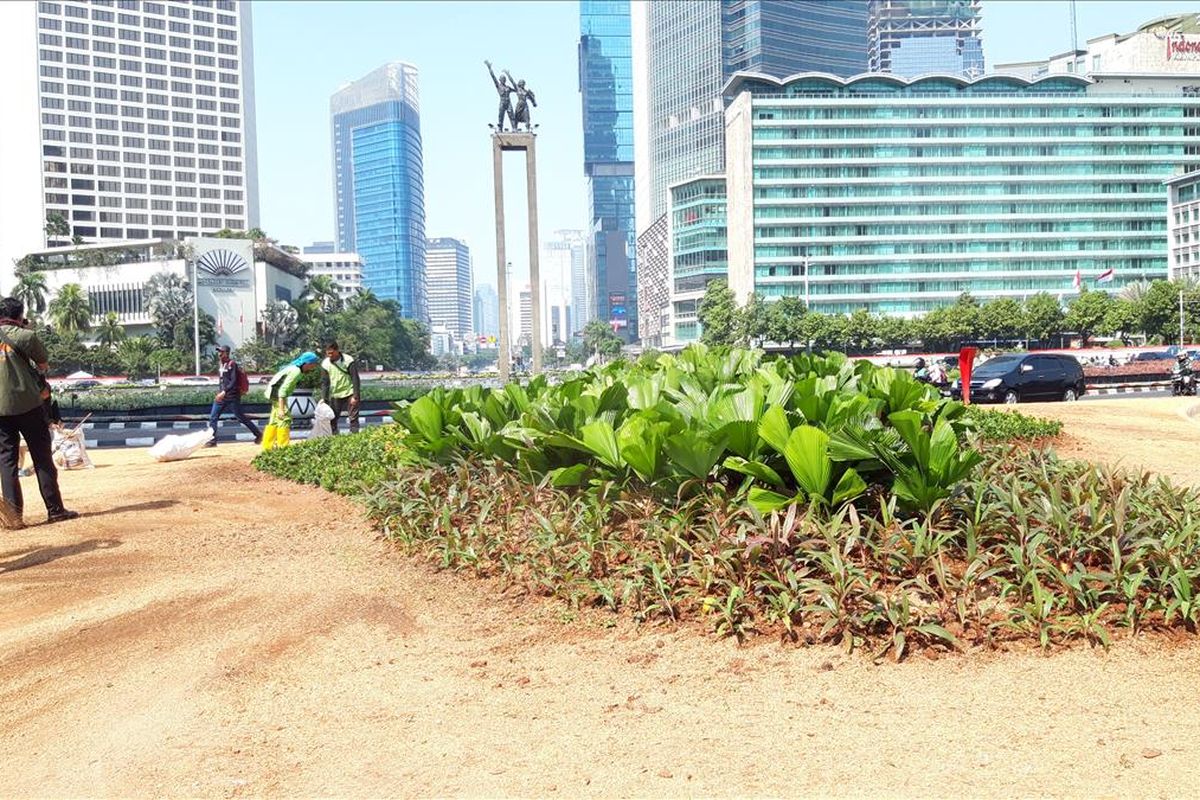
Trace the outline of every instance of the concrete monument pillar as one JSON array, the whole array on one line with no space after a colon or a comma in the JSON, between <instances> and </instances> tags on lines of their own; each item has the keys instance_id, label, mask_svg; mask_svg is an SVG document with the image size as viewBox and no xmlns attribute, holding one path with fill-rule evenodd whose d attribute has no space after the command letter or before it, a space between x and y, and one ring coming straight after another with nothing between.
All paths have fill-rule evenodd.
<instances>
[{"instance_id":1,"label":"concrete monument pillar","mask_svg":"<svg viewBox=\"0 0 1200 800\"><path fill-rule=\"evenodd\" d=\"M531 296L531 332L532 372L536 375L542 372L542 339L541 298L536 179L536 135L529 132L500 132L492 134L496 233L497 279L500 311L498 368L501 382L507 382L510 376L511 344L506 253L503 178L503 153L507 151L521 151L525 154L527 193L527 206Z\"/></svg>"}]
</instances>

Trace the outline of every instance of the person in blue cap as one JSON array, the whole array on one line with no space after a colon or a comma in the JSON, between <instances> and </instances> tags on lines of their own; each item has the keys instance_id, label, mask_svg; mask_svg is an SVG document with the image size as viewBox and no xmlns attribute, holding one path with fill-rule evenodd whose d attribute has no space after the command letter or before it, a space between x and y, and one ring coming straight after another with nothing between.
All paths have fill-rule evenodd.
<instances>
[{"instance_id":1,"label":"person in blue cap","mask_svg":"<svg viewBox=\"0 0 1200 800\"><path fill-rule=\"evenodd\" d=\"M293 394L302 374L317 368L319 359L315 352L306 351L281 369L272 377L268 385L267 393L271 408L268 424L263 432L263 450L288 446L293 419L288 406L288 399Z\"/></svg>"}]
</instances>

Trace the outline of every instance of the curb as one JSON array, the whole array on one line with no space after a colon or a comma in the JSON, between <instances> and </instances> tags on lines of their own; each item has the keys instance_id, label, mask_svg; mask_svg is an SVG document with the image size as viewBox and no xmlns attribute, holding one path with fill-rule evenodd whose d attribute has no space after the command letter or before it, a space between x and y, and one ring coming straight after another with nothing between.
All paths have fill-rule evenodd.
<instances>
[{"instance_id":1,"label":"curb","mask_svg":"<svg viewBox=\"0 0 1200 800\"><path fill-rule=\"evenodd\" d=\"M1113 385L1106 386L1102 385L1091 385L1086 387L1086 394L1091 395L1109 395L1152 392L1170 388L1170 381L1165 382Z\"/></svg>"},{"instance_id":2,"label":"curb","mask_svg":"<svg viewBox=\"0 0 1200 800\"><path fill-rule=\"evenodd\" d=\"M117 438L97 438L85 436L85 446L89 449L105 449L151 447L158 441L176 431L200 430L208 426L206 422L166 422L162 423L143 423L141 427L115 423L113 428L103 427L93 428L91 423L85 424L84 430L92 434L105 430L127 430L131 435ZM254 438L237 420L222 420L218 428L217 443L251 443ZM393 422L390 417L377 416L361 420L364 428ZM291 440L295 441L307 439L312 429L293 426ZM343 427L343 435L348 433L348 428ZM341 421L344 427L346 420Z\"/></svg>"}]
</instances>

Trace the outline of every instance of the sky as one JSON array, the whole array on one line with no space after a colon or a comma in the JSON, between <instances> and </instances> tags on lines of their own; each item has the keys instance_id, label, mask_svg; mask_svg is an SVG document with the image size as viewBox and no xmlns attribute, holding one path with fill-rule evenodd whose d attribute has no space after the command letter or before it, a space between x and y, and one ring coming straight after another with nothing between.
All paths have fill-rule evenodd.
<instances>
[{"instance_id":1,"label":"sky","mask_svg":"<svg viewBox=\"0 0 1200 800\"><path fill-rule=\"evenodd\" d=\"M419 67L427 237L459 237L471 247L476 283L496 284L490 122L494 122L497 99L483 62L484 58L526 80L539 102L532 119L538 126L538 185L539 231L544 241L557 229L586 229L588 209L582 165L581 111L577 77L578 3L566 0L449 2L436 0L307 2L256 0L252 7L261 227L283 243L301 245L335 238L328 99L342 84L360 78L387 61L406 61ZM986 65L1039 59L1071 49L1068 0L985 0L982 9ZM1102 34L1130 32L1151 18L1175 12L1200 11L1200 1L1124 0L1078 0L1077 21L1079 44ZM516 153L505 156L507 253L514 265L513 284L525 285L528 273L523 166Z\"/></svg>"}]
</instances>

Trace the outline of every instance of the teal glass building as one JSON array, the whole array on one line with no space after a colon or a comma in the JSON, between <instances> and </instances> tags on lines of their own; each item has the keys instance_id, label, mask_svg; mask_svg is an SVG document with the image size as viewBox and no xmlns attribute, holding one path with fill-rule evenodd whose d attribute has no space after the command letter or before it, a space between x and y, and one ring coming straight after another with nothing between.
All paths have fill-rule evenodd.
<instances>
[{"instance_id":1,"label":"teal glass building","mask_svg":"<svg viewBox=\"0 0 1200 800\"><path fill-rule=\"evenodd\" d=\"M982 300L1003 297L1021 299L1039 292L1072 296L1076 272L1086 281L1112 268L1117 276L1105 289L1167 276L1167 192L1164 180L1200 165L1200 98L1185 90L1186 76L1058 75L1034 79L995 75L973 80L948 76L907 79L878 73L845 80L811 73L783 81L742 73L726 83L726 153L728 254L731 286L742 302L753 291L770 298L808 295L812 309L828 313L869 312L913 316L952 302L965 291Z\"/></svg>"},{"instance_id":2,"label":"teal glass building","mask_svg":"<svg viewBox=\"0 0 1200 800\"><path fill-rule=\"evenodd\" d=\"M339 90L331 99L331 112L337 232L337 245L340 252L357 252L363 259L363 286L381 299L397 301L404 317L429 323L426 289L426 250L422 147L416 66L398 62L389 63Z\"/></svg>"},{"instance_id":3,"label":"teal glass building","mask_svg":"<svg viewBox=\"0 0 1200 800\"><path fill-rule=\"evenodd\" d=\"M683 343L697 340L700 334L697 312L699 302L709 281L726 278L728 273L726 202L726 185L724 176L704 176L671 186L671 216L669 229L671 237L671 290L676 299L672 316L674 340Z\"/></svg>"}]
</instances>

